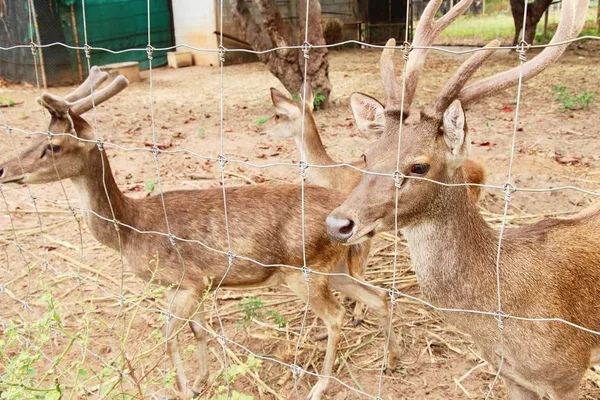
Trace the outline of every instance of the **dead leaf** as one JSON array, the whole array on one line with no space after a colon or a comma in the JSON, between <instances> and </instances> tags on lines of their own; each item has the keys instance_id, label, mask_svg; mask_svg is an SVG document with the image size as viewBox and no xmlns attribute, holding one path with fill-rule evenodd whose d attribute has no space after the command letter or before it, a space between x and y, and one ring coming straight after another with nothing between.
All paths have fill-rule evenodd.
<instances>
[{"instance_id":1,"label":"dead leaf","mask_svg":"<svg viewBox=\"0 0 600 400\"><path fill-rule=\"evenodd\" d=\"M259 153L261 154L257 155L257 158L261 159L265 159L266 157L265 153Z\"/></svg>"},{"instance_id":2,"label":"dead leaf","mask_svg":"<svg viewBox=\"0 0 600 400\"><path fill-rule=\"evenodd\" d=\"M170 143L162 144L156 144L156 148L157 148L160 150L164 150L173 146L172 142L168 142ZM144 145L147 147L154 147L154 144L151 142L144 142Z\"/></svg>"},{"instance_id":3,"label":"dead leaf","mask_svg":"<svg viewBox=\"0 0 600 400\"><path fill-rule=\"evenodd\" d=\"M512 107L507 105L508 106L504 106L501 110L504 112L511 112L513 110Z\"/></svg>"}]
</instances>

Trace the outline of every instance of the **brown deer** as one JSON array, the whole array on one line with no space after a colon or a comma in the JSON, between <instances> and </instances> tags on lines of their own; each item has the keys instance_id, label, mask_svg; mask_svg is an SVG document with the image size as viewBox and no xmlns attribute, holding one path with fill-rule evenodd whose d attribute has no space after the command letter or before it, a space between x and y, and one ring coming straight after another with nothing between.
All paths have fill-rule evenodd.
<instances>
[{"instance_id":1,"label":"brown deer","mask_svg":"<svg viewBox=\"0 0 600 400\"><path fill-rule=\"evenodd\" d=\"M307 98L304 111L301 102L293 101L275 88L271 88L271 96L276 112L263 127L269 136L278 137L294 138L302 158L309 166L306 171L307 178L313 184L334 189L345 195L349 195L359 182L363 174L360 170L365 168L365 159L349 163L357 169L346 166L340 167L326 167L339 164L330 157L321 139L317 124L313 115L314 103L314 94L311 86L307 85ZM365 118L357 113L358 105L373 100L367 96L354 94L351 99L352 107L360 130L367 138L375 138L380 136L382 130L375 124L371 123L364 125ZM485 180L485 174L483 166L472 160L467 160L464 167L466 182L471 183L483 184ZM353 271L361 280L365 280L364 274L371 242L363 242L364 247L360 248L361 254L350 254L351 259L356 260ZM365 311L363 306L357 302L354 311L353 325L358 325L362 321ZM481 194L480 186L469 186L473 201L477 202ZM304 120L304 139L302 135L302 120ZM374 115L374 119L377 123L380 115ZM354 253L355 249L349 248L350 253Z\"/></svg>"},{"instance_id":2,"label":"brown deer","mask_svg":"<svg viewBox=\"0 0 600 400\"><path fill-rule=\"evenodd\" d=\"M268 265L289 265L299 267L303 266L303 249L301 237L301 188L297 185L287 185L231 187L226 189L227 209L232 250L237 256L228 254L222 189L171 191L163 194L170 232L173 236L169 237L160 195L135 200L123 195L115 182L106 153L109 146L98 145L92 128L80 115L93 107L90 87L97 87L106 77L94 67L86 81L79 89L63 98L44 93L38 101L50 112L49 137L42 138L16 158L0 164L0 183L16 182L33 184L54 182L60 179L70 179L78 191L84 219L92 235L100 242L113 249L120 249L134 273L143 280L153 279L167 288L167 297L173 317L167 325L166 333L168 354L176 370L176 386L182 397L189 398L198 395L209 375L207 352L207 330L201 310L204 292L215 288L210 282L222 282L222 287L241 288L284 283L296 294L324 321L328 334L327 346L320 378L307 397L319 400L327 387L332 370L345 310L332 294L332 288L370 307L380 319L385 336L391 331L388 367L393 368L400 353L396 338L390 327L387 294L359 283L354 279L347 246L329 240L324 222L328 213L344 199L341 195L329 189L307 185L305 189L306 264L309 269L309 291L301 268L264 267L248 259ZM197 340L198 375L192 386L188 385L178 348L177 333L187 320ZM94 93L94 101L97 105L121 91L128 83L125 78L119 77L108 86ZM118 233L113 222L113 213L119 227ZM320 273L337 273L341 275L328 276ZM149 261L159 259L158 267ZM141 233L151 231L165 234Z\"/></svg>"},{"instance_id":3,"label":"brown deer","mask_svg":"<svg viewBox=\"0 0 600 400\"><path fill-rule=\"evenodd\" d=\"M397 178L367 174L343 204L331 213L327 220L330 237L352 246L382 230L394 230L397 195L397 222L408 243L413 264L423 293L433 304L444 309L473 310L495 313L497 317L460 311L441 313L446 320L471 336L480 349L483 357L495 371L499 370L507 385L510 399L539 399L545 396L563 400L578 399L580 382L590 364L600 364L600 337L562 322L526 321L509 317L559 318L595 331L600 329L600 310L597 303L600 296L600 206L596 205L568 219L546 219L538 223L505 231L502 240L499 267L501 307L498 311L496 265L500 234L486 223L469 197L466 186L457 185L464 182L464 172L460 167L468 157L470 141L463 106L519 82L519 67L464 87L467 80L492 51L488 50L476 53L464 63L446 85L431 106L424 110L418 123L403 126ZM385 49L381 67L384 78L387 103L383 113L383 135L367 152L367 170L391 174L397 169L398 131L403 120L399 111L401 94L393 71L392 50ZM522 78L528 80L554 62L568 45L559 43L576 37L583 28L588 0L569 0L563 2L559 25L551 46L523 65ZM407 88L414 87L417 71L407 72ZM404 110L409 110L410 102L404 104Z\"/></svg>"}]
</instances>

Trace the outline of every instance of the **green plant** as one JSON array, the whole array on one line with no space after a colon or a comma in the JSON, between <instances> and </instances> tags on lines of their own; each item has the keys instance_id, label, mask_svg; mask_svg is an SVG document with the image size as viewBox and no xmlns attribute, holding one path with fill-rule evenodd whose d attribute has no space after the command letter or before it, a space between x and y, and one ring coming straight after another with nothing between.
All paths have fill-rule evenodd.
<instances>
[{"instance_id":1,"label":"green plant","mask_svg":"<svg viewBox=\"0 0 600 400\"><path fill-rule=\"evenodd\" d=\"M50 295L44 295L39 303L45 304L46 310L39 320L15 324L10 320L6 321L3 334L0 338L0 357L3 361L2 373L0 377L0 398L14 400L44 399L55 400L62 398L65 388L58 378L54 378L55 367L65 356L76 339L72 338L65 351L53 361L53 365L44 369L43 348L52 341L52 333L57 330L64 333L61 314L54 301ZM80 377L88 372L84 370L78 370ZM47 371L38 375L38 363L41 371Z\"/></svg>"},{"instance_id":2,"label":"green plant","mask_svg":"<svg viewBox=\"0 0 600 400\"><path fill-rule=\"evenodd\" d=\"M556 100L561 103L565 110L578 110L582 109L589 110L591 104L595 99L596 95L593 93L585 91L581 92L579 95L575 96L570 93L564 85L559 86L555 86L553 89L556 94Z\"/></svg>"},{"instance_id":3,"label":"green plant","mask_svg":"<svg viewBox=\"0 0 600 400\"><path fill-rule=\"evenodd\" d=\"M199 127L198 130L198 136L200 139L204 139L206 134L205 129L203 127Z\"/></svg>"},{"instance_id":4,"label":"green plant","mask_svg":"<svg viewBox=\"0 0 600 400\"><path fill-rule=\"evenodd\" d=\"M22 120L27 119L28 117L25 111L20 111L18 115L18 118Z\"/></svg>"},{"instance_id":5,"label":"green plant","mask_svg":"<svg viewBox=\"0 0 600 400\"><path fill-rule=\"evenodd\" d=\"M256 119L256 125L260 127L261 126L265 124L270 118L271 117L260 117Z\"/></svg>"},{"instance_id":6,"label":"green plant","mask_svg":"<svg viewBox=\"0 0 600 400\"><path fill-rule=\"evenodd\" d=\"M224 373L221 377L225 382L229 381L229 385L232 385L239 377L244 376L250 372L256 372L260 370L261 364L261 360L256 359L253 355L249 355L246 362L247 363L230 365L227 371L226 380ZM254 400L253 396L238 392L236 390L232 390L227 394L227 385L221 385L216 390L217 394L210 399L213 400L225 400L229 399L236 400Z\"/></svg>"},{"instance_id":7,"label":"green plant","mask_svg":"<svg viewBox=\"0 0 600 400\"><path fill-rule=\"evenodd\" d=\"M145 189L153 194L156 189L156 182L153 180L149 180L145 181Z\"/></svg>"},{"instance_id":8,"label":"green plant","mask_svg":"<svg viewBox=\"0 0 600 400\"><path fill-rule=\"evenodd\" d=\"M10 98L8 98L0 97L0 106L11 107L15 106L17 104Z\"/></svg>"},{"instance_id":9,"label":"green plant","mask_svg":"<svg viewBox=\"0 0 600 400\"><path fill-rule=\"evenodd\" d=\"M320 110L322 105L323 105L326 100L326 98L324 94L321 89L316 89L314 97L314 106L315 110Z\"/></svg>"},{"instance_id":10,"label":"green plant","mask_svg":"<svg viewBox=\"0 0 600 400\"><path fill-rule=\"evenodd\" d=\"M260 297L252 296L242 300L238 303L238 307L242 312L242 319L239 323L242 325L247 325L252 319L256 319L260 320L264 317L262 310L264 306L264 301Z\"/></svg>"},{"instance_id":11,"label":"green plant","mask_svg":"<svg viewBox=\"0 0 600 400\"><path fill-rule=\"evenodd\" d=\"M280 328L284 328L288 326L288 322L287 318L283 317L280 313L273 309L269 309L267 312L268 316L269 316L273 319L275 324Z\"/></svg>"}]
</instances>

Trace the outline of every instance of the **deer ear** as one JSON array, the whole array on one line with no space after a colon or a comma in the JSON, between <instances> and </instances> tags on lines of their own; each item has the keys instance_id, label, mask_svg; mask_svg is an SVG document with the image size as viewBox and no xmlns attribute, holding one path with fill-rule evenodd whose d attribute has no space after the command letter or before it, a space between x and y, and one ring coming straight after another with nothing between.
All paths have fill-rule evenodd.
<instances>
[{"instance_id":1,"label":"deer ear","mask_svg":"<svg viewBox=\"0 0 600 400\"><path fill-rule=\"evenodd\" d=\"M385 119L384 106L374 98L361 93L353 93L350 98L351 106L359 132L364 136L370 139L376 139L380 137L384 131Z\"/></svg>"},{"instance_id":2,"label":"deer ear","mask_svg":"<svg viewBox=\"0 0 600 400\"><path fill-rule=\"evenodd\" d=\"M274 88L271 88L271 96L274 106L278 113L286 115L291 117L295 117L299 115L300 111L297 105L278 90Z\"/></svg>"},{"instance_id":3,"label":"deer ear","mask_svg":"<svg viewBox=\"0 0 600 400\"><path fill-rule=\"evenodd\" d=\"M307 90L306 100L306 104L311 112L315 111L314 110L314 91L311 85L310 84L306 84L308 85Z\"/></svg>"},{"instance_id":4,"label":"deer ear","mask_svg":"<svg viewBox=\"0 0 600 400\"><path fill-rule=\"evenodd\" d=\"M460 101L456 100L455 99L445 112L443 116L443 135L451 153L450 157L460 165L468 157L470 150L470 142L467 138L467 130L465 114Z\"/></svg>"}]
</instances>

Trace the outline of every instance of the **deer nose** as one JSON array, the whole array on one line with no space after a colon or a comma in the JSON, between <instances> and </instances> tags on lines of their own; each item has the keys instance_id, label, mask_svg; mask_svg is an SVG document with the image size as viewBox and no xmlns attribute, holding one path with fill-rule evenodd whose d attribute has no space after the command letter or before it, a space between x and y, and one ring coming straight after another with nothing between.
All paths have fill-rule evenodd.
<instances>
[{"instance_id":1,"label":"deer nose","mask_svg":"<svg viewBox=\"0 0 600 400\"><path fill-rule=\"evenodd\" d=\"M1 180L4 176L4 168L0 168L0 178Z\"/></svg>"},{"instance_id":2,"label":"deer nose","mask_svg":"<svg viewBox=\"0 0 600 400\"><path fill-rule=\"evenodd\" d=\"M348 240L353 234L355 229L355 225L354 221L346 218L342 218L336 217L330 215L326 218L327 230L329 237L333 240L344 242Z\"/></svg>"}]
</instances>

